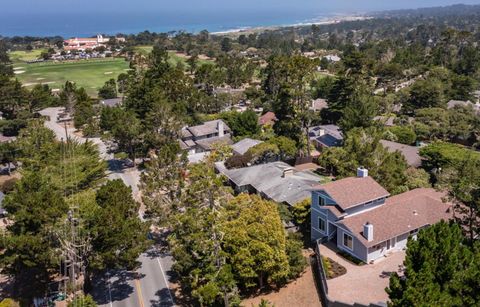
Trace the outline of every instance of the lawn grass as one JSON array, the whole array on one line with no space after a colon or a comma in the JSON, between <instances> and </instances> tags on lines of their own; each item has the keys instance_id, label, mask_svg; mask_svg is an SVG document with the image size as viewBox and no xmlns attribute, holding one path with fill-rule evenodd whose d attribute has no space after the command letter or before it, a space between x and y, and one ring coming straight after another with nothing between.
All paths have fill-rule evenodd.
<instances>
[{"instance_id":1,"label":"lawn grass","mask_svg":"<svg viewBox=\"0 0 480 307\"><path fill-rule=\"evenodd\" d=\"M46 49L35 49L31 51L15 51L9 52L8 56L9 54L10 59L13 63L22 62L32 61L38 59L40 56L42 52L46 51Z\"/></svg>"},{"instance_id":2,"label":"lawn grass","mask_svg":"<svg viewBox=\"0 0 480 307\"><path fill-rule=\"evenodd\" d=\"M129 63L122 58L112 58L108 59L95 59L74 61L70 62L54 63L53 62L29 64L20 62L18 60L14 62L14 68L16 71L16 76L28 89L39 83L48 84L52 88L60 89L64 85L66 81L72 81L76 83L78 87L84 87L89 95L96 97L98 89L108 80L112 78L116 79L119 74L129 71Z\"/></svg>"},{"instance_id":3,"label":"lawn grass","mask_svg":"<svg viewBox=\"0 0 480 307\"><path fill-rule=\"evenodd\" d=\"M176 66L179 62L183 63L184 67L189 70L189 66L186 61L188 57L189 56L183 56L179 55L174 51L168 51L169 57L169 62L172 66ZM153 46L149 45L144 45L140 46L136 46L134 49L135 51L140 53L146 55L150 54L153 49ZM198 65L201 65L209 63L213 63L213 61L204 59L198 59L197 61Z\"/></svg>"}]
</instances>

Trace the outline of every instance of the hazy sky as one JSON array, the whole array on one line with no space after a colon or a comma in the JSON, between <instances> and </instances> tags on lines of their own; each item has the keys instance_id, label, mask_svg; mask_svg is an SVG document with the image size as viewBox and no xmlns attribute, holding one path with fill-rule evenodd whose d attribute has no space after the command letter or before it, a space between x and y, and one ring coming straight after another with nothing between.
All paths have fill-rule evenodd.
<instances>
[{"instance_id":1,"label":"hazy sky","mask_svg":"<svg viewBox=\"0 0 480 307\"><path fill-rule=\"evenodd\" d=\"M162 11L169 11L179 13L183 10L191 11L210 11L214 12L223 11L248 10L266 10L270 9L277 10L316 10L320 11L324 10L340 12L364 11L391 9L435 6L459 3L472 4L480 4L480 0L475 1L471 0L402 0L398 1L386 0L266 0L42 0L3 0L1 14L21 13L32 14L46 14L83 12L121 12L144 11L147 7L149 12Z\"/></svg>"}]
</instances>

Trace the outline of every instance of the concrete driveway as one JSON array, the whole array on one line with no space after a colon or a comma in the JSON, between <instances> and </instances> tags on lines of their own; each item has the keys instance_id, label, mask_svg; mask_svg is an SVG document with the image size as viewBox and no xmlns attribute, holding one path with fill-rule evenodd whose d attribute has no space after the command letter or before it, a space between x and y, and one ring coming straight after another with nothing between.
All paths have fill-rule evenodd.
<instances>
[{"instance_id":1,"label":"concrete driveway","mask_svg":"<svg viewBox=\"0 0 480 307\"><path fill-rule=\"evenodd\" d=\"M379 260L373 264L367 264L360 266L350 263L340 256L327 245L322 244L320 247L321 256L325 256L335 261L347 269L347 274L327 281L329 292L328 294L330 299L351 304L356 303L366 304L383 302L382 303L388 302L388 296L385 289L389 284L389 276L395 272L400 273L403 271L403 262L405 258L405 251L394 252L387 257Z\"/></svg>"}]
</instances>

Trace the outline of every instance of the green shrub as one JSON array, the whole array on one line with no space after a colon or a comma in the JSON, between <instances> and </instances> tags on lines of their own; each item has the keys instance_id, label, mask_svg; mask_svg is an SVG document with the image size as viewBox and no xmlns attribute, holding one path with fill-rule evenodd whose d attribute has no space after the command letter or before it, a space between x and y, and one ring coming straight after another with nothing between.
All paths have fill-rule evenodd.
<instances>
[{"instance_id":1,"label":"green shrub","mask_svg":"<svg viewBox=\"0 0 480 307\"><path fill-rule=\"evenodd\" d=\"M397 142L404 144L410 145L414 143L416 141L417 137L416 133L415 132L411 127L407 126L396 126L388 128L388 131L392 133L396 136Z\"/></svg>"}]
</instances>

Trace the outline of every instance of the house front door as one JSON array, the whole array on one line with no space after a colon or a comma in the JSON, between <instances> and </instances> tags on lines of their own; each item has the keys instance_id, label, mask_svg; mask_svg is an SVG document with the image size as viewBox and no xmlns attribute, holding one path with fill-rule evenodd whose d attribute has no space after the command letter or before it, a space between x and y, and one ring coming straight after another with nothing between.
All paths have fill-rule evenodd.
<instances>
[{"instance_id":1,"label":"house front door","mask_svg":"<svg viewBox=\"0 0 480 307\"><path fill-rule=\"evenodd\" d=\"M391 246L391 244L390 240L387 240L387 250L390 250Z\"/></svg>"}]
</instances>

